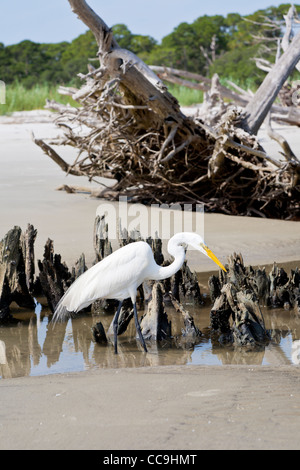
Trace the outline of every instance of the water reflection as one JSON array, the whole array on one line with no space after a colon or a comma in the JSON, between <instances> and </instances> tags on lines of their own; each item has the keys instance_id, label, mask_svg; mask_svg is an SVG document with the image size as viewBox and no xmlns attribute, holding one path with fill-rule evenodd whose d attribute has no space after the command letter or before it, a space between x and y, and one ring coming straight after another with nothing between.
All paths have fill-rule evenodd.
<instances>
[{"instance_id":1,"label":"water reflection","mask_svg":"<svg viewBox=\"0 0 300 470\"><path fill-rule=\"evenodd\" d=\"M86 370L92 368L144 367L145 366L199 364L206 365L240 364L255 365L267 365L300 364L300 318L291 311L279 310L265 310L264 315L267 329L271 330L272 342L267 346L255 351L231 346L221 346L209 328L209 308L193 309L191 305L187 306L203 334L197 345L192 346L185 342L181 335L182 322L179 315L173 310L167 311L172 324L173 340L155 344L147 344L149 353L145 354L135 338L135 329L133 321L125 334L119 337L119 354L115 356L112 344L104 345L96 344L93 339L92 328L100 320L107 332L112 320L112 314L93 315L89 314L72 319L65 323L57 324L54 329L51 323L48 309L37 303L35 313L25 311L17 308L13 311L17 323L0 327L0 377L4 378L21 376L40 375Z\"/></svg>"}]
</instances>

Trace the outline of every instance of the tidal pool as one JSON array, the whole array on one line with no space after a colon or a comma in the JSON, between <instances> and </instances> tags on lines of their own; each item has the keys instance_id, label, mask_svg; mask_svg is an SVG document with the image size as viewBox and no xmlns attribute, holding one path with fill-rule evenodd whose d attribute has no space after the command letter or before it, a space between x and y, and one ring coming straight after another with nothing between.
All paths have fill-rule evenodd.
<instances>
[{"instance_id":1,"label":"tidal pool","mask_svg":"<svg viewBox=\"0 0 300 470\"><path fill-rule=\"evenodd\" d=\"M254 351L230 346L222 346L214 336L210 328L210 307L195 307L191 304L184 304L193 316L196 326L201 330L202 335L197 344L192 346L184 341L181 334L183 326L181 316L172 308L167 309L168 316L172 323L172 340L159 343L147 343L148 351L146 355L135 337L136 333L133 320L129 325L128 330L118 338L118 346L119 354L115 356L112 341L105 345L96 344L93 338L92 327L100 320L107 332L113 318L113 313L105 313L97 315L85 314L53 326L49 309L42 306L42 300L36 304L35 312L27 312L17 307L11 309L17 323L0 327L0 377L4 378L74 372L97 368L141 367L149 366L176 365L214 365L221 366L226 364L245 365L300 365L300 317L292 310L288 311L279 309L263 309L266 328L272 331L272 341L266 346Z\"/></svg>"}]
</instances>

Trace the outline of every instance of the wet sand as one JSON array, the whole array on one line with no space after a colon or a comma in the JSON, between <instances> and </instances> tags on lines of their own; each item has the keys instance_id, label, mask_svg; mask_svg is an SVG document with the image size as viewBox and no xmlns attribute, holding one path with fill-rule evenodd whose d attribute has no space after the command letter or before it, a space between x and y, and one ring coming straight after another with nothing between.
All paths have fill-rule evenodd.
<instances>
[{"instance_id":1,"label":"wet sand","mask_svg":"<svg viewBox=\"0 0 300 470\"><path fill-rule=\"evenodd\" d=\"M299 367L291 366L274 368L265 367L224 366L220 367L182 366L130 369L88 371L77 374L66 374L37 377L6 379L0 381L1 404L0 409L0 449L179 449L299 449L300 416ZM89 265L94 259L92 234L95 216L99 201L84 194L68 194L55 189L62 184L67 184L94 188L96 184L74 177L66 176L31 140L30 133L32 129L37 136L53 136L57 134L47 117L43 112L39 117L17 123L15 119L0 119L0 139L1 143L0 164L0 238L16 224L25 229L28 222L32 223L38 231L36 258L41 257L48 236L54 240L55 250L71 266L83 251ZM256 265L300 260L300 223L206 214L204 231L206 242L224 263L232 252L242 252L246 263ZM190 266L201 273L212 270L211 261L193 253L189 255ZM66 149L64 153L65 158L73 159L73 153Z\"/></svg>"},{"instance_id":2,"label":"wet sand","mask_svg":"<svg viewBox=\"0 0 300 470\"><path fill-rule=\"evenodd\" d=\"M28 222L33 224L38 232L36 243L36 258L43 256L43 248L49 236L54 241L55 251L61 254L64 261L71 266L84 251L89 265L94 260L93 237L93 229L96 212L99 206L107 203L84 193L70 194L56 189L65 184L86 188L90 190L97 189L99 186L83 177L68 176L31 141L31 131L38 137L54 138L58 133L58 129L49 121L49 113L41 111L39 115L29 113L27 118L10 118L0 117L0 140L1 144L0 159L0 239L14 226L18 225L25 230ZM204 234L206 243L222 261L226 262L228 256L234 252L242 252L245 263L259 265L300 260L300 223L257 218L235 217L217 214L205 214L204 223ZM191 267L200 272L210 271L214 266L210 260L193 253L187 256ZM68 161L73 161L76 154L72 148L59 148L60 153Z\"/></svg>"},{"instance_id":3,"label":"wet sand","mask_svg":"<svg viewBox=\"0 0 300 470\"><path fill-rule=\"evenodd\" d=\"M154 450L264 449L299 449L300 409L300 369L287 367L272 368L266 367L181 367L166 367L91 371L75 374L26 378L1 381L0 449L69 449L122 450Z\"/></svg>"}]
</instances>

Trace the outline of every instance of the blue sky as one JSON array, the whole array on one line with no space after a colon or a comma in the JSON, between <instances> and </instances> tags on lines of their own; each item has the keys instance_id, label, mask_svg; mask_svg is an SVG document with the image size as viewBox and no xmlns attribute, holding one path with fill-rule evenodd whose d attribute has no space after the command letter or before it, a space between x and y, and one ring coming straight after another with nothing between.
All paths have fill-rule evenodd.
<instances>
[{"instance_id":1,"label":"blue sky","mask_svg":"<svg viewBox=\"0 0 300 470\"><path fill-rule=\"evenodd\" d=\"M254 0L250 2L238 0L156 0L88 0L89 5L96 11L109 26L119 23L125 23L133 33L150 35L159 41L173 30L181 22L191 23L198 17L206 14L211 15L237 12L243 15L251 13L259 9L263 9L272 5L276 6L286 2L271 0ZM0 0L0 41L6 45L18 43L26 38L36 42L53 42L70 41L88 29L72 12L68 0Z\"/></svg>"}]
</instances>

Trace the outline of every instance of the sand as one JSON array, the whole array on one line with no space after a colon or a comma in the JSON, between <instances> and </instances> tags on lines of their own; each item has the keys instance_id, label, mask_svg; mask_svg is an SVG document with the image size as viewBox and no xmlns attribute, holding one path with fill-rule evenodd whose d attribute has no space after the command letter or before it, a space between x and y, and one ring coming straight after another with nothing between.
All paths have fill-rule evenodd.
<instances>
[{"instance_id":1,"label":"sand","mask_svg":"<svg viewBox=\"0 0 300 470\"><path fill-rule=\"evenodd\" d=\"M104 450L160 450L259 449L299 449L300 409L300 368L230 367L175 367L166 367L92 371L75 374L26 378L1 381L0 449L81 449Z\"/></svg>"},{"instance_id":2,"label":"sand","mask_svg":"<svg viewBox=\"0 0 300 470\"><path fill-rule=\"evenodd\" d=\"M28 223L33 224L38 231L36 246L36 258L43 256L43 248L48 237L54 240L55 250L71 266L84 251L88 264L94 260L93 237L93 227L97 209L108 204L87 194L72 194L55 190L64 184L73 185L91 190L100 187L83 177L66 176L50 158L44 155L40 148L32 142L31 133L38 137L54 138L59 132L51 121L51 114L44 110L37 113L21 113L14 117L0 117L0 140L1 144L0 159L1 170L0 177L0 239L15 225L19 225L22 229L26 229ZM300 223L256 218L234 217L217 214L206 214L204 220L204 235L206 243L222 261L226 262L228 256L234 252L242 252L246 263L259 264L300 260ZM194 269L200 272L209 271L214 268L210 260L193 254L187 258ZM73 161L76 154L72 148L59 149L66 161ZM118 204L111 204L112 210ZM267 139L263 133L261 139Z\"/></svg>"},{"instance_id":3,"label":"sand","mask_svg":"<svg viewBox=\"0 0 300 470\"><path fill-rule=\"evenodd\" d=\"M176 450L229 449L299 449L300 416L299 367L262 367L226 366L219 367L181 366L118 370L110 369L67 374L0 380L1 403L0 408L0 449L153 449ZM67 177L31 140L31 132L40 137L53 137L58 133L49 120L49 112L20 114L9 118L0 118L1 151L0 156L0 239L14 224L26 228L28 222L32 223L38 231L36 246L36 257L41 258L47 237L54 239L55 249L71 267L83 251L86 255L87 263L91 263L94 257L92 234L95 215L101 201L86 194L69 194L55 189L63 184L82 186L92 189L96 186L85 178ZM300 223L209 214L205 214L204 232L206 243L224 263L232 252L241 252L247 264L262 265L300 260ZM213 270L211 260L189 253L189 264L200 273ZM263 132L259 136L275 157L276 150ZM299 133L282 128L277 130L290 133L294 146L299 142ZM72 160L74 152L65 148L64 157Z\"/></svg>"}]
</instances>

